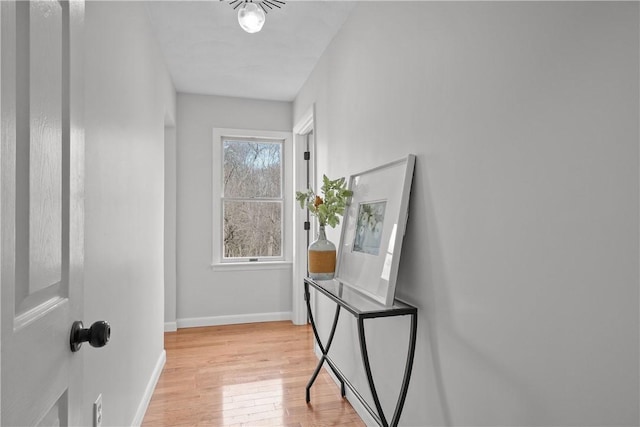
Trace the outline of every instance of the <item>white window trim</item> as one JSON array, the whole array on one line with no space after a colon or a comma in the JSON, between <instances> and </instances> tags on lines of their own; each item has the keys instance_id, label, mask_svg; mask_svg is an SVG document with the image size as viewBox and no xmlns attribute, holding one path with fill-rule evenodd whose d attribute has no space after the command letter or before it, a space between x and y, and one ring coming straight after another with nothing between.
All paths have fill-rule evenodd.
<instances>
[{"instance_id":1,"label":"white window trim","mask_svg":"<svg viewBox=\"0 0 640 427\"><path fill-rule=\"evenodd\" d=\"M214 271L233 271L274 270L291 270L293 265L292 261L270 261L248 262L225 262L212 264L210 268Z\"/></svg>"},{"instance_id":2,"label":"white window trim","mask_svg":"<svg viewBox=\"0 0 640 427\"><path fill-rule=\"evenodd\" d=\"M293 201L292 192L292 175L290 163L292 147L292 133L283 131L269 131L221 128L213 128L212 151L213 156L212 163L212 191L212 261L211 265L214 270L236 270L273 269L290 268L292 256L292 221L290 205ZM234 138L250 138L278 140L283 141L282 158L283 177L282 200L283 205L282 220L283 224L282 233L282 257L262 257L257 261L248 261L248 258L238 259L224 259L222 249L223 244L222 203L222 180L223 176L222 163L223 149L221 141L223 137Z\"/></svg>"}]
</instances>

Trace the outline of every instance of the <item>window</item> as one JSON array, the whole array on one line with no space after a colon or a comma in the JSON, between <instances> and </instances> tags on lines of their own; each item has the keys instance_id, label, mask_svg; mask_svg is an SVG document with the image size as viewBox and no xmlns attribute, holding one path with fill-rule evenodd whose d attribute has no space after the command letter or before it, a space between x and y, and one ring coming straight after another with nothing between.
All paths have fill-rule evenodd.
<instances>
[{"instance_id":1,"label":"window","mask_svg":"<svg viewBox=\"0 0 640 427\"><path fill-rule=\"evenodd\" d=\"M284 258L283 245L283 219L284 209L283 186L283 150L284 140L250 137L223 137L221 138L222 146L222 261L245 261L280 260Z\"/></svg>"}]
</instances>

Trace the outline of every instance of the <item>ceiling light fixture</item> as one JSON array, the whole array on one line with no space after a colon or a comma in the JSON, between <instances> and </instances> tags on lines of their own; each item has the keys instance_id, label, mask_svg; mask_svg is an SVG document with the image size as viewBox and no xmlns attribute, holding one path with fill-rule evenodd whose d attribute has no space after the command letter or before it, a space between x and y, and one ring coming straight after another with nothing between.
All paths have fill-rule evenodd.
<instances>
[{"instance_id":1,"label":"ceiling light fixture","mask_svg":"<svg viewBox=\"0 0 640 427\"><path fill-rule=\"evenodd\" d=\"M231 0L230 4L234 9L238 9L238 21L241 27L248 33L255 33L260 31L264 25L266 13L274 7L280 9L286 2L279 0L256 0L255 2L252 0Z\"/></svg>"}]
</instances>

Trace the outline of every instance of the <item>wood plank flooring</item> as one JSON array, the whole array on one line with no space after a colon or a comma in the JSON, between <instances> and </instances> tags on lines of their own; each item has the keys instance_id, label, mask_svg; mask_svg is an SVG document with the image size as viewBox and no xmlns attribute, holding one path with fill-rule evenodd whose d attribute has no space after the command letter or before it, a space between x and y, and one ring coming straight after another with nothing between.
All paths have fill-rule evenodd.
<instances>
[{"instance_id":1,"label":"wood plank flooring","mask_svg":"<svg viewBox=\"0 0 640 427\"><path fill-rule=\"evenodd\" d=\"M308 406L305 401L305 387L317 363L317 359L313 352L313 333L309 326L296 326L287 321L184 329L165 334L165 348L167 352L167 361L154 393L143 422L143 427L172 426L365 426L346 399L341 398L339 389L323 368L311 390L311 402Z\"/></svg>"}]
</instances>

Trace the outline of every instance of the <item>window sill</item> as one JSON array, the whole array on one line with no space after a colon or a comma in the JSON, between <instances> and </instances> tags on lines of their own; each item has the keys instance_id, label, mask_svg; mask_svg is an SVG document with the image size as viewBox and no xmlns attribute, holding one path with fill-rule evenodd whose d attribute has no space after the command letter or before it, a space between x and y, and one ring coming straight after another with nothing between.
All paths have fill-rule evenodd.
<instances>
[{"instance_id":1,"label":"window sill","mask_svg":"<svg viewBox=\"0 0 640 427\"><path fill-rule=\"evenodd\" d=\"M218 263L214 263L210 266L213 271L254 271L277 270L290 270L294 264L290 261L264 261L262 262L240 262Z\"/></svg>"}]
</instances>

